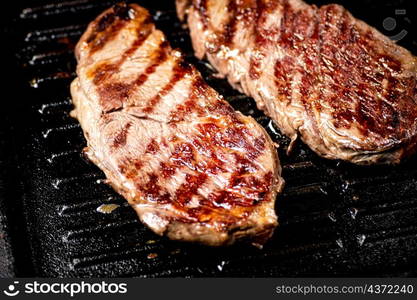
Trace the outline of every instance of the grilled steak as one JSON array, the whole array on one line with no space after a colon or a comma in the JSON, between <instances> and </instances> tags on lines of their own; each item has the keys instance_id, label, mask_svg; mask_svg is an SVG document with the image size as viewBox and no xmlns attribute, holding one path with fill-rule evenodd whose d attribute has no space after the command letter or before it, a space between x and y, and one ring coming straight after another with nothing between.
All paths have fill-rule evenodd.
<instances>
[{"instance_id":1,"label":"grilled steak","mask_svg":"<svg viewBox=\"0 0 417 300\"><path fill-rule=\"evenodd\" d=\"M237 240L246 240L261 246L271 235L278 223L274 208L275 199L283 184L277 153L272 142L262 127L251 118L234 111L216 92L205 83L196 69L184 61L179 51L171 49L163 33L155 28L148 11L137 5L119 4L107 10L91 23L76 47L77 67L77 77L70 86L75 108L71 115L79 120L88 143L85 153L105 174L109 183L118 192L125 197L138 214L142 222L158 234L177 240L193 241L215 246L230 244Z\"/></svg>"},{"instance_id":2,"label":"grilled steak","mask_svg":"<svg viewBox=\"0 0 417 300\"><path fill-rule=\"evenodd\" d=\"M356 19L340 5L327 5L319 8L297 0L177 0L177 11L181 20L187 16L195 54L199 58L207 57L212 64L234 87L255 99L259 108L274 120L280 130L294 141L298 136L319 155L331 159L341 159L360 164L385 163L396 163L416 152L417 128L416 82L417 62L413 55L390 40L375 29Z\"/></svg>"}]
</instances>

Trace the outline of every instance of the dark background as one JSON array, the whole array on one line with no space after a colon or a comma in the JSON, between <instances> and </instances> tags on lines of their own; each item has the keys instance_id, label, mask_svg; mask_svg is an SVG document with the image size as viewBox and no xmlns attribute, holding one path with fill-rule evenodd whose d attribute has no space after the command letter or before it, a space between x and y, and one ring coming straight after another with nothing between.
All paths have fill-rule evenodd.
<instances>
[{"instance_id":1,"label":"dark background","mask_svg":"<svg viewBox=\"0 0 417 300\"><path fill-rule=\"evenodd\" d=\"M278 198L277 209L281 225L262 251L245 245L216 249L170 241L156 236L142 225L122 198L98 180L104 178L99 170L79 155L85 144L80 127L67 115L70 110L69 85L74 76L75 62L72 49L86 25L102 11L116 1L98 0L54 1L9 1L1 7L3 89L0 123L0 276L65 276L76 277L99 276L145 276L152 277L175 276L265 277L276 276L417 276L417 163L415 158L397 167L358 167L340 162L327 161L319 158L301 143L289 158L284 154L288 141L271 124L269 119L256 109L253 101L232 90L226 82L215 78L206 64L193 58L189 38L175 17L173 1L136 1L155 13L157 26L166 33L173 46L181 48L189 61L196 64L209 84L218 90L237 109L256 118L282 146L280 156L283 166L283 175L287 183L284 194ZM417 13L412 0L394 1L370 0L309 1L318 5L334 2L343 4L357 17L376 27L390 37L406 30L407 34L399 43L417 55ZM115 203L121 206L110 214L99 213L95 209L103 203ZM389 17L396 19L396 28L383 28L384 20ZM396 9L406 9L406 15L396 15Z\"/></svg>"}]
</instances>

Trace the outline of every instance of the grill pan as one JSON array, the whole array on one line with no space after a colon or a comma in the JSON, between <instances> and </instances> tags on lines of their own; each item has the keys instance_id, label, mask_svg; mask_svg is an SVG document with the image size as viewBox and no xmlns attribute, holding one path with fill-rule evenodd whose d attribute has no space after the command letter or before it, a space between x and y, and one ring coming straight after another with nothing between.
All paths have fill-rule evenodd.
<instances>
[{"instance_id":1,"label":"grill pan","mask_svg":"<svg viewBox=\"0 0 417 300\"><path fill-rule=\"evenodd\" d=\"M104 174L80 154L85 142L79 124L67 115L71 109L69 85L75 74L74 46L90 21L116 1L99 0L42 1L41 0L7 2L8 8L3 10L2 25L4 67L6 96L2 100L3 113L0 124L0 276L83 277L124 277L131 276L154 277L260 277L335 276L417 276L417 159L412 159L399 166L358 167L346 163L321 159L300 142L290 157L284 154L289 142L256 107L253 100L233 90L226 81L215 77L208 63L194 59L187 30L182 27L175 15L174 1L135 1L152 11L158 28L166 34L173 47L180 48L186 55L186 59L197 66L209 84L225 96L234 108L254 117L281 146L279 152L287 187L276 203L280 226L262 251L244 244L220 249L171 241L157 236L141 224L134 212L121 197L103 182ZM390 36L407 31L406 35L399 43L417 54L416 14L411 1L348 0L336 2L344 5L355 15ZM102 204L117 204L113 212L106 214L96 211ZM331 1L307 1L321 6Z\"/></svg>"}]
</instances>

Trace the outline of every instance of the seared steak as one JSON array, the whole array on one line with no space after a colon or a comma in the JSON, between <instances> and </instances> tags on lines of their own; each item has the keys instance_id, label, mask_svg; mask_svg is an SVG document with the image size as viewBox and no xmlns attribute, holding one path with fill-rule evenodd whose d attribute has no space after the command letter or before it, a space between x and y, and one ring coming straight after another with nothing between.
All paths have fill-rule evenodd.
<instances>
[{"instance_id":1,"label":"seared steak","mask_svg":"<svg viewBox=\"0 0 417 300\"><path fill-rule=\"evenodd\" d=\"M188 14L188 23L196 56L201 59L206 56L219 73L227 78L234 87L253 97L259 108L272 118L283 133L295 140L298 136L319 155L331 159L341 159L360 164L385 163L399 163L403 158L415 153L417 137L417 87L416 82L417 62L414 56L368 25L354 18L349 12L339 5L327 5L319 8L296 0L177 0L177 11L181 20Z\"/></svg>"},{"instance_id":2,"label":"seared steak","mask_svg":"<svg viewBox=\"0 0 417 300\"><path fill-rule=\"evenodd\" d=\"M274 202L283 185L277 153L272 142L262 127L251 118L234 111L216 92L205 83L196 69L184 61L179 51L171 49L162 32L155 29L148 11L137 5L119 4L107 10L91 23L76 47L77 67L77 77L71 85L71 92L75 109L71 114L79 120L88 144L85 152L92 161L103 170L109 182L115 190L125 197L138 214L141 220L155 232L173 239L199 242L210 245L228 245L241 238L261 245L271 236L277 224Z\"/></svg>"}]
</instances>

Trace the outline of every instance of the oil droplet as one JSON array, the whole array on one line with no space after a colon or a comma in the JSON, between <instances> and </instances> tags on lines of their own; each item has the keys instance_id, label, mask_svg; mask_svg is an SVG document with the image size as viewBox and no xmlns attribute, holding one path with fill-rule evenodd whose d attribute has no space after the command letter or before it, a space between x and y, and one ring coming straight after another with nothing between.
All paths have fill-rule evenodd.
<instances>
[{"instance_id":1,"label":"oil droplet","mask_svg":"<svg viewBox=\"0 0 417 300\"><path fill-rule=\"evenodd\" d=\"M49 134L53 131L50 129L48 129L42 132L43 139L44 137L45 139L48 138Z\"/></svg>"},{"instance_id":2,"label":"oil droplet","mask_svg":"<svg viewBox=\"0 0 417 300\"><path fill-rule=\"evenodd\" d=\"M38 112L41 114L44 114L44 112L47 107L47 105L43 104L39 110L38 108Z\"/></svg>"},{"instance_id":3,"label":"oil droplet","mask_svg":"<svg viewBox=\"0 0 417 300\"><path fill-rule=\"evenodd\" d=\"M269 128L274 135L280 135L280 132L278 132L272 120L271 119L268 123L267 127Z\"/></svg>"},{"instance_id":4,"label":"oil droplet","mask_svg":"<svg viewBox=\"0 0 417 300\"><path fill-rule=\"evenodd\" d=\"M154 259L158 257L158 254L156 253L149 253L147 256L148 259Z\"/></svg>"},{"instance_id":5,"label":"oil droplet","mask_svg":"<svg viewBox=\"0 0 417 300\"><path fill-rule=\"evenodd\" d=\"M341 239L337 239L336 242L337 245L341 248L343 248L344 247L343 242Z\"/></svg>"},{"instance_id":6,"label":"oil droplet","mask_svg":"<svg viewBox=\"0 0 417 300\"><path fill-rule=\"evenodd\" d=\"M119 205L117 204L103 204L98 207L97 207L96 211L105 214L109 214L113 212L113 211L119 207Z\"/></svg>"},{"instance_id":7,"label":"oil droplet","mask_svg":"<svg viewBox=\"0 0 417 300\"><path fill-rule=\"evenodd\" d=\"M171 250L170 254L175 255L180 254L181 253L181 249L176 249L172 251Z\"/></svg>"},{"instance_id":8,"label":"oil droplet","mask_svg":"<svg viewBox=\"0 0 417 300\"><path fill-rule=\"evenodd\" d=\"M342 185L342 192L347 192L349 190L350 184L348 181L345 181Z\"/></svg>"},{"instance_id":9,"label":"oil droplet","mask_svg":"<svg viewBox=\"0 0 417 300\"><path fill-rule=\"evenodd\" d=\"M158 21L163 14L162 11L158 10L154 13L154 20L157 21Z\"/></svg>"},{"instance_id":10,"label":"oil droplet","mask_svg":"<svg viewBox=\"0 0 417 300\"><path fill-rule=\"evenodd\" d=\"M348 210L351 217L351 218L355 220L358 212L358 209L354 208L349 208Z\"/></svg>"},{"instance_id":11,"label":"oil droplet","mask_svg":"<svg viewBox=\"0 0 417 300\"><path fill-rule=\"evenodd\" d=\"M363 234L359 234L361 235L357 235L356 238L359 245L360 246L362 246L364 243L366 239L366 236Z\"/></svg>"},{"instance_id":12,"label":"oil droplet","mask_svg":"<svg viewBox=\"0 0 417 300\"><path fill-rule=\"evenodd\" d=\"M33 79L29 81L29 85L33 88L38 88L39 86L39 79L35 78L33 78Z\"/></svg>"},{"instance_id":13,"label":"oil droplet","mask_svg":"<svg viewBox=\"0 0 417 300\"><path fill-rule=\"evenodd\" d=\"M324 195L328 195L328 192L324 187L320 186L319 188L320 192Z\"/></svg>"},{"instance_id":14,"label":"oil droplet","mask_svg":"<svg viewBox=\"0 0 417 300\"><path fill-rule=\"evenodd\" d=\"M328 213L328 215L329 219L333 222L336 222L337 220L336 216L334 212L332 212Z\"/></svg>"},{"instance_id":15,"label":"oil droplet","mask_svg":"<svg viewBox=\"0 0 417 300\"><path fill-rule=\"evenodd\" d=\"M52 154L51 157L46 159L47 162L51 164L55 158L55 154Z\"/></svg>"}]
</instances>

